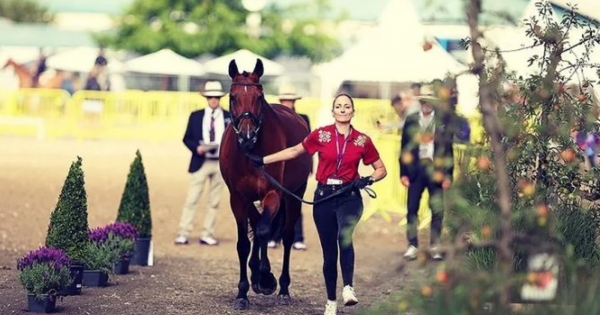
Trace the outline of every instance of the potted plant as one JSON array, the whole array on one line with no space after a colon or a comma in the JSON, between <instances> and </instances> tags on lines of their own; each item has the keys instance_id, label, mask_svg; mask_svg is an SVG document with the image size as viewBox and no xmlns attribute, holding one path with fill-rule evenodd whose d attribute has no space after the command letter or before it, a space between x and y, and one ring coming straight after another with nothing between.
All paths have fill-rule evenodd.
<instances>
[{"instance_id":1,"label":"potted plant","mask_svg":"<svg viewBox=\"0 0 600 315\"><path fill-rule=\"evenodd\" d=\"M85 269L83 275L83 285L89 287L102 287L106 285L114 264L118 259L117 253L112 249L108 240L109 236L106 227L98 227L100 228L92 229L89 233L89 241L86 248L86 260Z\"/></svg>"},{"instance_id":2,"label":"potted plant","mask_svg":"<svg viewBox=\"0 0 600 315\"><path fill-rule=\"evenodd\" d=\"M69 268L71 261L63 250L45 247L40 247L39 249L32 251L17 261L17 268L19 272L19 279L24 288L27 290L28 298L28 309L32 312L44 312L49 313L55 310L56 304L57 293L69 285L72 281Z\"/></svg>"},{"instance_id":3,"label":"potted plant","mask_svg":"<svg viewBox=\"0 0 600 315\"><path fill-rule=\"evenodd\" d=\"M126 184L121 199L116 222L126 222L132 224L135 228L137 232L137 237L135 242L133 256L130 263L133 265L147 266L150 251L152 223L148 190L148 186L140 151L138 150L135 158L131 165Z\"/></svg>"},{"instance_id":4,"label":"potted plant","mask_svg":"<svg viewBox=\"0 0 600 315\"><path fill-rule=\"evenodd\" d=\"M82 163L81 157L77 157L77 161L72 163L65 181L63 185L62 190L55 208L51 215L45 242L45 246L63 250L72 261L70 268L70 274L74 281L69 286L59 293L59 295L77 295L81 294L82 281L86 245L88 241L88 229L87 198L85 189L84 174L81 167Z\"/></svg>"},{"instance_id":5,"label":"potted plant","mask_svg":"<svg viewBox=\"0 0 600 315\"><path fill-rule=\"evenodd\" d=\"M115 252L117 259L113 267L113 272L116 274L127 274L129 271L130 259L133 253L135 240L137 235L135 228L131 223L116 222L106 226L105 228L108 234L106 242L113 252Z\"/></svg>"}]
</instances>

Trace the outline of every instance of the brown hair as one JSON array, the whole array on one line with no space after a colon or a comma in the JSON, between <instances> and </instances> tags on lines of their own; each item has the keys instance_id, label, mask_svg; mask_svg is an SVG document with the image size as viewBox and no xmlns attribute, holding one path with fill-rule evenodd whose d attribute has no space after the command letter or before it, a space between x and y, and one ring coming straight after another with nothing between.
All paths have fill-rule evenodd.
<instances>
[{"instance_id":1,"label":"brown hair","mask_svg":"<svg viewBox=\"0 0 600 315\"><path fill-rule=\"evenodd\" d=\"M339 93L341 94L336 95L333 100L332 103L332 110L335 106L335 102L339 97L344 96L348 98L349 99L353 110L355 110L354 106L354 102L352 97L348 94L344 93Z\"/></svg>"}]
</instances>

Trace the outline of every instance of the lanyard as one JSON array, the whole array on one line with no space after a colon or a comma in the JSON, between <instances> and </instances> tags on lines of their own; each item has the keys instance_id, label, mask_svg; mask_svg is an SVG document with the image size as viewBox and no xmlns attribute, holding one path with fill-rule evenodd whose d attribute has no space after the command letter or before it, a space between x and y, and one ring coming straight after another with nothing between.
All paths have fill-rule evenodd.
<instances>
[{"instance_id":1,"label":"lanyard","mask_svg":"<svg viewBox=\"0 0 600 315\"><path fill-rule=\"evenodd\" d=\"M350 128L347 136L344 141L343 148L342 146L342 150L340 153L339 143L338 138L339 140L339 134L337 130L337 128L335 128L336 140L335 139L337 158L336 170L335 175L337 176L341 167L342 160L346 150L346 146L349 141L350 136L352 129Z\"/></svg>"}]
</instances>

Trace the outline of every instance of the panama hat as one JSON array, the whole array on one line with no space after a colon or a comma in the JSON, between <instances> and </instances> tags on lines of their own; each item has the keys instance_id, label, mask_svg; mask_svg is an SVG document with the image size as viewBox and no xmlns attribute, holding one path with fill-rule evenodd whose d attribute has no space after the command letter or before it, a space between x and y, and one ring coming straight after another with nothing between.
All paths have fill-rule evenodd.
<instances>
[{"instance_id":1,"label":"panama hat","mask_svg":"<svg viewBox=\"0 0 600 315\"><path fill-rule=\"evenodd\" d=\"M279 94L278 96L279 100L293 100L293 101L301 99L302 97L297 94L296 94L295 90L293 86L285 86L281 88L280 89Z\"/></svg>"},{"instance_id":2,"label":"panama hat","mask_svg":"<svg viewBox=\"0 0 600 315\"><path fill-rule=\"evenodd\" d=\"M221 83L218 81L207 81L205 84L203 92L200 92L201 95L205 97L219 97L219 98L227 94L223 91Z\"/></svg>"},{"instance_id":3,"label":"panama hat","mask_svg":"<svg viewBox=\"0 0 600 315\"><path fill-rule=\"evenodd\" d=\"M421 89L421 94L415 98L421 102L426 102L432 105L432 106L436 106L439 105L440 100L435 94L431 86L423 86Z\"/></svg>"}]
</instances>

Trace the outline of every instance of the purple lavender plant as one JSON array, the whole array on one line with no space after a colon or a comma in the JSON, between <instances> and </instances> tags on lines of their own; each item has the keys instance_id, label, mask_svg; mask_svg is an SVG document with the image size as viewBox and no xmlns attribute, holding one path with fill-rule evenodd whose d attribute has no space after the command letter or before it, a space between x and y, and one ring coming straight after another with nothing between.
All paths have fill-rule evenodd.
<instances>
[{"instance_id":1,"label":"purple lavender plant","mask_svg":"<svg viewBox=\"0 0 600 315\"><path fill-rule=\"evenodd\" d=\"M36 263L48 263L56 269L60 269L64 266L70 266L71 260L64 251L58 249L46 247L41 247L38 249L30 252L25 256L17 260L17 269L22 270L27 267L29 267Z\"/></svg>"},{"instance_id":2,"label":"purple lavender plant","mask_svg":"<svg viewBox=\"0 0 600 315\"><path fill-rule=\"evenodd\" d=\"M112 233L116 236L122 238L128 239L135 240L137 236L137 232L135 228L132 224L125 222L116 222L106 226L108 233Z\"/></svg>"},{"instance_id":3,"label":"purple lavender plant","mask_svg":"<svg viewBox=\"0 0 600 315\"><path fill-rule=\"evenodd\" d=\"M107 227L97 227L99 228L92 229L89 231L88 236L89 240L96 244L101 244L105 242L108 238L109 231L108 231Z\"/></svg>"},{"instance_id":4,"label":"purple lavender plant","mask_svg":"<svg viewBox=\"0 0 600 315\"><path fill-rule=\"evenodd\" d=\"M69 270L71 260L64 251L55 248L41 247L38 249L30 252L25 256L17 260L17 268L19 271L19 278L21 283L28 292L34 294L38 297L44 294L53 294L68 286L72 281Z\"/></svg>"}]
</instances>

